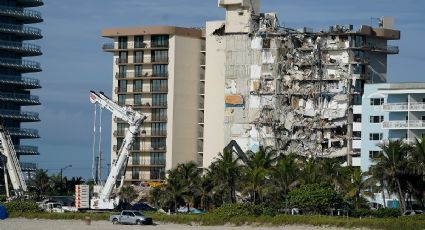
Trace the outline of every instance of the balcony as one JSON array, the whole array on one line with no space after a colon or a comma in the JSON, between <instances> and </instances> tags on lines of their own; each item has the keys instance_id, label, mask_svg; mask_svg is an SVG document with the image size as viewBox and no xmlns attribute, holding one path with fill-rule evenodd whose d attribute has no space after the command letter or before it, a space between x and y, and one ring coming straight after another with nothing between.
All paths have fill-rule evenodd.
<instances>
[{"instance_id":1,"label":"balcony","mask_svg":"<svg viewBox=\"0 0 425 230\"><path fill-rule=\"evenodd\" d=\"M425 121L419 120L412 120L408 121L404 120L398 120L396 121L384 121L382 124L382 128L385 129L425 129Z\"/></svg>"},{"instance_id":2,"label":"balcony","mask_svg":"<svg viewBox=\"0 0 425 230\"><path fill-rule=\"evenodd\" d=\"M42 54L40 46L32 44L26 43L17 42L0 40L0 49L9 51L13 51L21 54L27 56L37 56Z\"/></svg>"},{"instance_id":3,"label":"balcony","mask_svg":"<svg viewBox=\"0 0 425 230\"><path fill-rule=\"evenodd\" d=\"M15 137L22 138L40 138L39 133L38 135L38 130L34 129L16 128L7 128L7 131L8 129L10 135Z\"/></svg>"},{"instance_id":4,"label":"balcony","mask_svg":"<svg viewBox=\"0 0 425 230\"><path fill-rule=\"evenodd\" d=\"M31 163L21 162L20 165L21 163L21 167L22 171L36 171L37 169L37 165L35 163Z\"/></svg>"},{"instance_id":5,"label":"balcony","mask_svg":"<svg viewBox=\"0 0 425 230\"><path fill-rule=\"evenodd\" d=\"M22 155L39 155L38 147L36 146L35 146L18 145L14 147L17 154Z\"/></svg>"},{"instance_id":6,"label":"balcony","mask_svg":"<svg viewBox=\"0 0 425 230\"><path fill-rule=\"evenodd\" d=\"M165 166L165 160L136 160L134 161L129 161L128 166L132 167L149 166L156 166L161 167Z\"/></svg>"},{"instance_id":7,"label":"balcony","mask_svg":"<svg viewBox=\"0 0 425 230\"><path fill-rule=\"evenodd\" d=\"M40 121L39 116L39 114L34 112L24 112L13 110L0 110L0 118L5 119L11 119L18 120L22 122L35 122Z\"/></svg>"},{"instance_id":8,"label":"balcony","mask_svg":"<svg viewBox=\"0 0 425 230\"><path fill-rule=\"evenodd\" d=\"M383 105L383 110L386 111L390 111L388 112L395 111L407 111L408 109L409 108L408 103L386 103L384 104Z\"/></svg>"},{"instance_id":9,"label":"balcony","mask_svg":"<svg viewBox=\"0 0 425 230\"><path fill-rule=\"evenodd\" d=\"M44 4L42 0L16 0L16 2L20 5L24 7L33 7L42 6Z\"/></svg>"},{"instance_id":10,"label":"balcony","mask_svg":"<svg viewBox=\"0 0 425 230\"><path fill-rule=\"evenodd\" d=\"M39 97L37 96L26 94L8 93L0 93L0 101L8 101L16 103L22 105L37 105L41 104L39 100Z\"/></svg>"},{"instance_id":11,"label":"balcony","mask_svg":"<svg viewBox=\"0 0 425 230\"><path fill-rule=\"evenodd\" d=\"M114 43L105 43L102 45L102 49L105 51L114 51L115 45L114 47Z\"/></svg>"},{"instance_id":12,"label":"balcony","mask_svg":"<svg viewBox=\"0 0 425 230\"><path fill-rule=\"evenodd\" d=\"M166 43L161 42L151 41L151 48L169 48L169 46L168 42Z\"/></svg>"},{"instance_id":13,"label":"balcony","mask_svg":"<svg viewBox=\"0 0 425 230\"><path fill-rule=\"evenodd\" d=\"M425 103L421 102L411 102L409 105L410 110L417 111L425 111Z\"/></svg>"},{"instance_id":14,"label":"balcony","mask_svg":"<svg viewBox=\"0 0 425 230\"><path fill-rule=\"evenodd\" d=\"M24 23L39 23L43 21L41 13L37 11L33 10L29 10L21 8L16 7L4 6L0 6L0 14L1 16L5 16L14 17L20 20Z\"/></svg>"},{"instance_id":15,"label":"balcony","mask_svg":"<svg viewBox=\"0 0 425 230\"><path fill-rule=\"evenodd\" d=\"M24 39L28 39L32 40L35 39L40 39L44 36L41 35L41 29L33 27L11 24L0 23L0 32L12 34L22 37Z\"/></svg>"},{"instance_id":16,"label":"balcony","mask_svg":"<svg viewBox=\"0 0 425 230\"><path fill-rule=\"evenodd\" d=\"M38 62L26 60L17 59L7 58L0 58L0 66L8 68L11 68L16 69L22 72L40 72L41 70L40 64Z\"/></svg>"},{"instance_id":17,"label":"balcony","mask_svg":"<svg viewBox=\"0 0 425 230\"><path fill-rule=\"evenodd\" d=\"M127 64L128 63L128 59L126 58L117 58L115 62L117 64Z\"/></svg>"},{"instance_id":18,"label":"balcony","mask_svg":"<svg viewBox=\"0 0 425 230\"><path fill-rule=\"evenodd\" d=\"M379 52L383 52L387 54L399 54L399 48L398 46L394 46L388 45L389 46L379 47L372 47L372 51Z\"/></svg>"},{"instance_id":19,"label":"balcony","mask_svg":"<svg viewBox=\"0 0 425 230\"><path fill-rule=\"evenodd\" d=\"M41 88L41 86L38 79L29 78L25 77L14 76L0 75L0 83L3 84L12 85L15 87L19 87L26 88L30 89Z\"/></svg>"},{"instance_id":20,"label":"balcony","mask_svg":"<svg viewBox=\"0 0 425 230\"><path fill-rule=\"evenodd\" d=\"M115 87L114 92L117 93L127 93L127 87Z\"/></svg>"}]
</instances>

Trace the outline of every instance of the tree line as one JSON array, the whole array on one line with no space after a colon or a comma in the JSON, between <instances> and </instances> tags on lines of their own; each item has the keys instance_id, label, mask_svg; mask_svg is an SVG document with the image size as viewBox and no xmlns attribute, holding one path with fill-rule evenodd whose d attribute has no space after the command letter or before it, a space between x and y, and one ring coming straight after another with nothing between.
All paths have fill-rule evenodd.
<instances>
[{"instance_id":1,"label":"tree line","mask_svg":"<svg viewBox=\"0 0 425 230\"><path fill-rule=\"evenodd\" d=\"M409 145L400 140L390 141L380 145L382 151L371 159L373 164L368 171L362 173L359 167L343 167L342 164L346 159L305 157L298 154L287 154L279 155L270 147L260 147L257 152L247 152L248 160L243 163L232 150L224 149L207 169L199 169L195 162L180 164L175 168L167 172L168 175L164 184L154 188L150 192L150 201L153 205L167 209L176 210L179 206L183 206L207 209L220 206L224 204L240 202L264 205L278 209L294 207L307 203L303 196L310 200L312 195L319 199L324 199L328 193L328 200L317 200L313 205L322 203L327 208L337 208L341 207L351 209L370 208L365 197L372 197L376 194L380 194L384 201L384 206L390 195L395 194L400 202L398 208L402 211L412 208L412 201L416 200L422 209L424 207L425 175L425 138L417 140L415 144ZM337 201L331 197L337 196L342 198Z\"/></svg>"}]
</instances>

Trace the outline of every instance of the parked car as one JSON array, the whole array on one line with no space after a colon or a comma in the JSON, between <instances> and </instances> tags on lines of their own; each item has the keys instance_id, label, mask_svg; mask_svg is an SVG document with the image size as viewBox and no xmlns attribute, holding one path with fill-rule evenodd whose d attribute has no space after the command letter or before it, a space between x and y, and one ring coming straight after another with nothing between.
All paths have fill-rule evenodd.
<instances>
[{"instance_id":1,"label":"parked car","mask_svg":"<svg viewBox=\"0 0 425 230\"><path fill-rule=\"evenodd\" d=\"M143 224L148 225L153 223L152 218L147 217L142 214L144 213L134 210L124 210L118 215L111 215L109 219L114 224L135 224L139 225Z\"/></svg>"},{"instance_id":2,"label":"parked car","mask_svg":"<svg viewBox=\"0 0 425 230\"><path fill-rule=\"evenodd\" d=\"M421 210L406 210L403 214L404 216L413 215L421 214L425 213Z\"/></svg>"}]
</instances>

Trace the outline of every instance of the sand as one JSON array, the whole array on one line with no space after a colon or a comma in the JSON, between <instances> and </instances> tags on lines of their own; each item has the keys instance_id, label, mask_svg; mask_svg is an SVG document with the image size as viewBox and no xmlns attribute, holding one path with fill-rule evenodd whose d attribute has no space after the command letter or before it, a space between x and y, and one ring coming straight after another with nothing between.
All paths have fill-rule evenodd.
<instances>
[{"instance_id":1,"label":"sand","mask_svg":"<svg viewBox=\"0 0 425 230\"><path fill-rule=\"evenodd\" d=\"M241 226L237 227L231 226L196 226L182 225L163 223L157 223L151 226L123 225L114 225L110 222L106 221L92 221L90 225L86 225L85 221L79 220L50 220L34 219L12 218L4 220L0 220L0 230L72 230L113 230L139 229L172 230L240 230L244 229L261 230L275 230L279 229L292 230L299 230L328 229L333 230L341 228L328 227L298 226L265 227Z\"/></svg>"}]
</instances>

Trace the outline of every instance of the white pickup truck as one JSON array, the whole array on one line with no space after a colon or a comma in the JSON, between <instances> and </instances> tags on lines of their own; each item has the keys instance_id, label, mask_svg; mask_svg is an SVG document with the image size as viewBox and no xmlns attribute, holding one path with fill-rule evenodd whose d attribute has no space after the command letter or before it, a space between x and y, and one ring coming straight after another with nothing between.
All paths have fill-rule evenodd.
<instances>
[{"instance_id":1,"label":"white pickup truck","mask_svg":"<svg viewBox=\"0 0 425 230\"><path fill-rule=\"evenodd\" d=\"M149 225L153 223L152 218L147 217L143 215L140 211L130 210L124 210L118 215L111 215L109 219L114 224L132 224L143 225L141 224Z\"/></svg>"}]
</instances>

